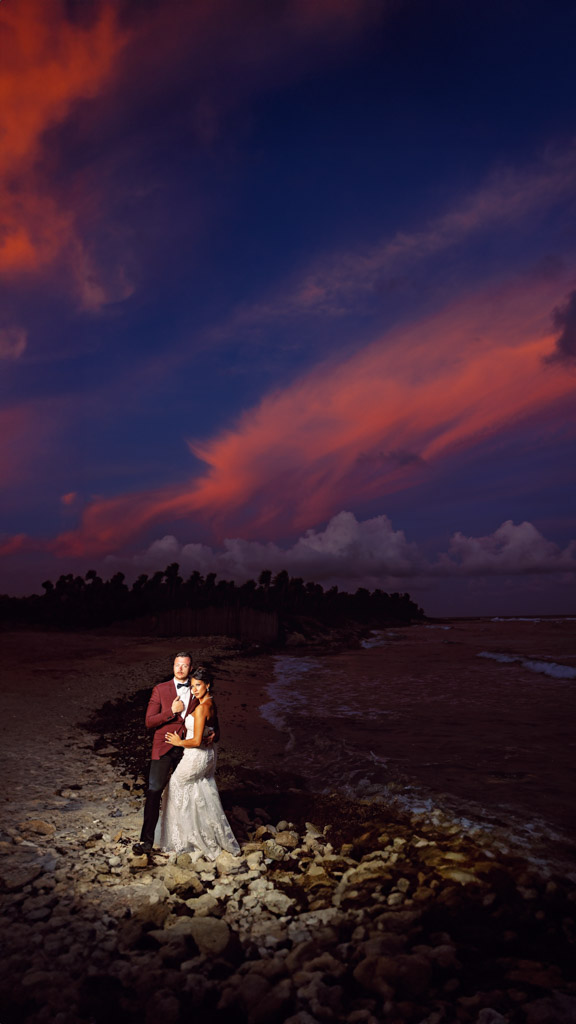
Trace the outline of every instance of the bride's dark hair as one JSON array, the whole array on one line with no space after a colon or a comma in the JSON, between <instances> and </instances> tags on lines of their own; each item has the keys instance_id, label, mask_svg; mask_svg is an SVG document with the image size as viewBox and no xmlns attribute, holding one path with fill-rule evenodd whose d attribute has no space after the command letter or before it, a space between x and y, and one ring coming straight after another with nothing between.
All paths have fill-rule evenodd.
<instances>
[{"instance_id":1,"label":"bride's dark hair","mask_svg":"<svg viewBox=\"0 0 576 1024\"><path fill-rule=\"evenodd\" d=\"M191 676L192 679L197 679L204 682L212 691L214 683L214 677L212 672L207 666L199 666L193 669Z\"/></svg>"}]
</instances>

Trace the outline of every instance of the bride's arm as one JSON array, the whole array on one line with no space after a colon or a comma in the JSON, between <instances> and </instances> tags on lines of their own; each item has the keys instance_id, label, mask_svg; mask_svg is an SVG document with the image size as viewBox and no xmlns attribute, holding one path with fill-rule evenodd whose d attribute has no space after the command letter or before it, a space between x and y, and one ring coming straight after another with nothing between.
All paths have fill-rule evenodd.
<instances>
[{"instance_id":1,"label":"bride's arm","mask_svg":"<svg viewBox=\"0 0 576 1024\"><path fill-rule=\"evenodd\" d=\"M212 720L213 732L206 737L206 741L208 744L220 742L220 730L218 718L218 714L215 700L212 698L212 708L213 716Z\"/></svg>"},{"instance_id":2,"label":"bride's arm","mask_svg":"<svg viewBox=\"0 0 576 1024\"><path fill-rule=\"evenodd\" d=\"M187 748L194 748L202 746L204 728L206 721L208 709L205 705L198 704L193 713L194 721L194 737L184 740L175 733L166 733L165 738L167 742L175 746Z\"/></svg>"}]
</instances>

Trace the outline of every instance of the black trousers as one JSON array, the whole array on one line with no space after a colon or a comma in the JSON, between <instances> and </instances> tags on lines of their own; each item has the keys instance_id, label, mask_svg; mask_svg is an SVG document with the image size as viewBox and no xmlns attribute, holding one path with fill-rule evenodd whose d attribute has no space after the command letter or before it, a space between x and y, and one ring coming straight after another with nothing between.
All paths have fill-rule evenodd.
<instances>
[{"instance_id":1,"label":"black trousers","mask_svg":"<svg viewBox=\"0 0 576 1024\"><path fill-rule=\"evenodd\" d=\"M168 782L171 774L183 755L183 747L174 747L159 759L150 761L149 779L144 810L144 817L140 840L153 844L155 831L158 820L162 793Z\"/></svg>"}]
</instances>

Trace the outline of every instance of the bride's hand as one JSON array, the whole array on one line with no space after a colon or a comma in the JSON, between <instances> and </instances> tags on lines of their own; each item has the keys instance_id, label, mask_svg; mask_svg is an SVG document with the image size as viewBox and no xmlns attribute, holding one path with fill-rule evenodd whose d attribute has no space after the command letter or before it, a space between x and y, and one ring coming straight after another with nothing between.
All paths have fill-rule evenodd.
<instances>
[{"instance_id":1,"label":"bride's hand","mask_svg":"<svg viewBox=\"0 0 576 1024\"><path fill-rule=\"evenodd\" d=\"M182 745L182 741L178 734L174 733L165 733L165 740L169 743L176 746Z\"/></svg>"}]
</instances>

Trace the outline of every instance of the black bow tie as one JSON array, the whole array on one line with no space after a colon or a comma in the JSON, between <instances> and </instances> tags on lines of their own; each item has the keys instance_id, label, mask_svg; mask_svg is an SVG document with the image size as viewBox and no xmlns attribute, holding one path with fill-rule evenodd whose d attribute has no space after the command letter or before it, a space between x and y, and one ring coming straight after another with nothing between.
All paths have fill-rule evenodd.
<instances>
[{"instance_id":1,"label":"black bow tie","mask_svg":"<svg viewBox=\"0 0 576 1024\"><path fill-rule=\"evenodd\" d=\"M176 684L177 688L189 688L190 683L178 683Z\"/></svg>"}]
</instances>

